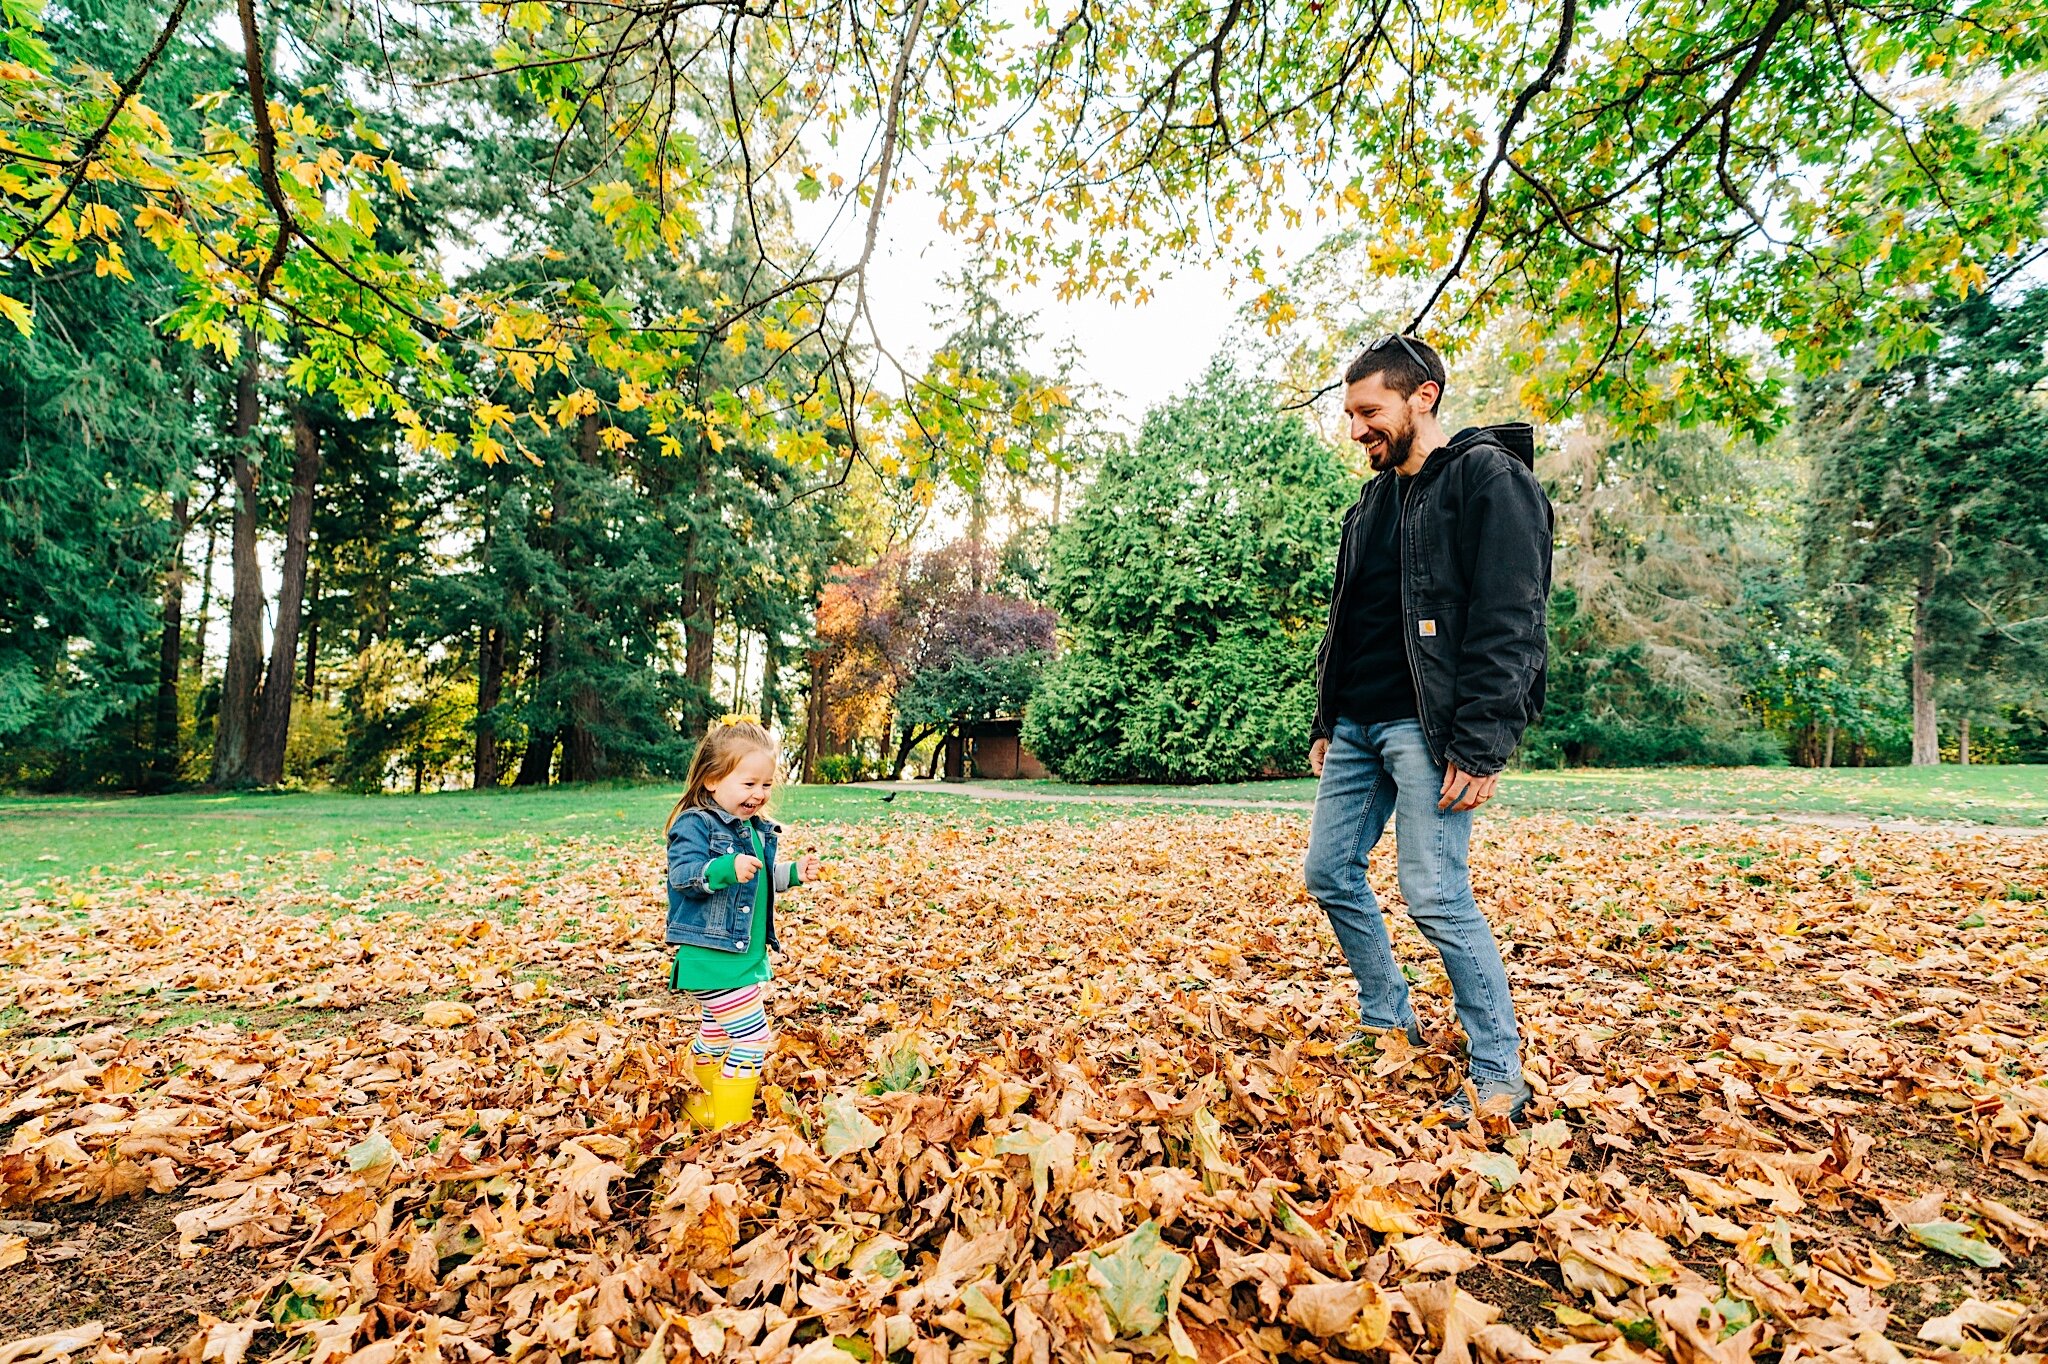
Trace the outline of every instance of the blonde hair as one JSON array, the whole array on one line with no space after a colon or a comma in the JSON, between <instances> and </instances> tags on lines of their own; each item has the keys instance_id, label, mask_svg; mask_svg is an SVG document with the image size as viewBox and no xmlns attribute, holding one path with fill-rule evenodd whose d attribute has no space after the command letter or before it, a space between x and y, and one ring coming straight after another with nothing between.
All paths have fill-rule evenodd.
<instances>
[{"instance_id":1,"label":"blonde hair","mask_svg":"<svg viewBox=\"0 0 2048 1364\"><path fill-rule=\"evenodd\" d=\"M765 728L752 717L728 715L714 722L697 746L686 775L684 792L669 816L664 832L687 810L712 806L715 802L709 787L729 775L749 753L765 752L774 757L777 745Z\"/></svg>"}]
</instances>

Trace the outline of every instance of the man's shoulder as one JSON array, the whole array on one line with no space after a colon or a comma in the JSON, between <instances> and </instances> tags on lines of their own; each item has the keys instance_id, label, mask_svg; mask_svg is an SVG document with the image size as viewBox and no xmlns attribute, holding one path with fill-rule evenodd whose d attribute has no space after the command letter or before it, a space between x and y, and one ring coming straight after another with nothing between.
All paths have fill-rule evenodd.
<instances>
[{"instance_id":1,"label":"man's shoulder","mask_svg":"<svg viewBox=\"0 0 2048 1364\"><path fill-rule=\"evenodd\" d=\"M1490 432L1482 431L1465 442L1464 463L1469 471L1491 474L1509 467L1525 472L1530 472L1523 460L1511 451L1505 443Z\"/></svg>"},{"instance_id":2,"label":"man's shoulder","mask_svg":"<svg viewBox=\"0 0 2048 1364\"><path fill-rule=\"evenodd\" d=\"M1527 462L1499 441L1483 434L1467 444L1458 462L1461 479L1468 494L1489 486L1503 478L1541 490L1541 483Z\"/></svg>"}]
</instances>

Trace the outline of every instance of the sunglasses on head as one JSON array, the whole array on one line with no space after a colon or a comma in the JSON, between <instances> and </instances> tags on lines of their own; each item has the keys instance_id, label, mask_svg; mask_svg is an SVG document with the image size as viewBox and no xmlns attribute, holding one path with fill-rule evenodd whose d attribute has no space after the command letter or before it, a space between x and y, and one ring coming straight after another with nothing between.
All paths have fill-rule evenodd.
<instances>
[{"instance_id":1,"label":"sunglasses on head","mask_svg":"<svg viewBox=\"0 0 2048 1364\"><path fill-rule=\"evenodd\" d=\"M1368 353L1378 351L1390 346L1398 344L1433 382L1434 369L1422 354L1406 335L1399 333L1390 333L1366 348Z\"/></svg>"}]
</instances>

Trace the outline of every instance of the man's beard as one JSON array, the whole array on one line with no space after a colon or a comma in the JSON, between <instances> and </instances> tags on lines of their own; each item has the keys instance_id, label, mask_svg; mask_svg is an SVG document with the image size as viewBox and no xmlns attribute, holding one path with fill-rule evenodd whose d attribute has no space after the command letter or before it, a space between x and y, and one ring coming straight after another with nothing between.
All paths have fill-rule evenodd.
<instances>
[{"instance_id":1,"label":"man's beard","mask_svg":"<svg viewBox=\"0 0 2048 1364\"><path fill-rule=\"evenodd\" d=\"M1411 453L1415 434L1412 423L1403 430L1388 437L1383 446L1367 445L1368 463L1376 473L1405 464Z\"/></svg>"}]
</instances>

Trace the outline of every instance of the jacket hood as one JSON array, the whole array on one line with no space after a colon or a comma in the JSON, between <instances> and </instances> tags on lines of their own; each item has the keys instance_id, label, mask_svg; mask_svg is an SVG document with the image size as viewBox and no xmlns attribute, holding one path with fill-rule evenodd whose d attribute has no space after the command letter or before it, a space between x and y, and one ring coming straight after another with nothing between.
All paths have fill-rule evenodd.
<instances>
[{"instance_id":1,"label":"jacket hood","mask_svg":"<svg viewBox=\"0 0 2048 1364\"><path fill-rule=\"evenodd\" d=\"M1465 449L1484 441L1500 446L1534 472L1535 445L1532 426L1525 422L1509 422L1480 427L1468 427L1456 433L1445 448L1445 453L1463 453Z\"/></svg>"}]
</instances>

